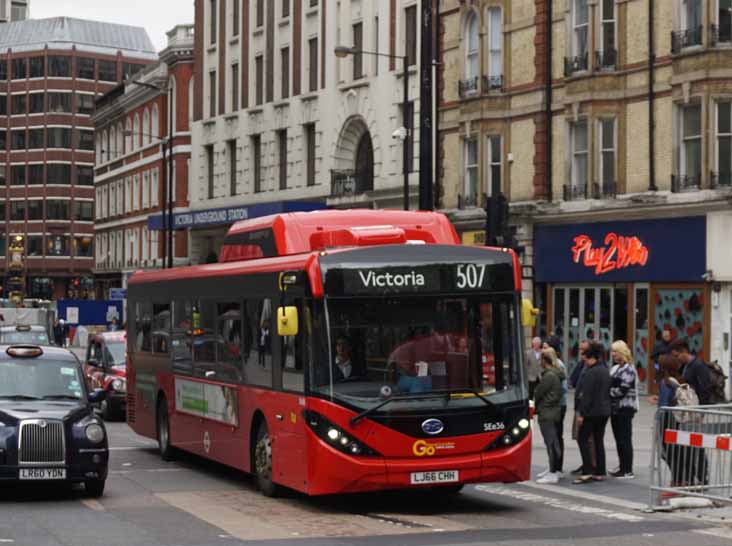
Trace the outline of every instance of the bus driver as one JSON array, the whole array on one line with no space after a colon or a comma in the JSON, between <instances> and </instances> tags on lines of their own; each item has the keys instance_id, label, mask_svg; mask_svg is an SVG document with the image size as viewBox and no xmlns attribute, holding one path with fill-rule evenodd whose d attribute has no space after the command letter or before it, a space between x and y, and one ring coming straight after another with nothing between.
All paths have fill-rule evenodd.
<instances>
[{"instance_id":1,"label":"bus driver","mask_svg":"<svg viewBox=\"0 0 732 546\"><path fill-rule=\"evenodd\" d=\"M355 376L352 360L352 354L351 345L347 338L343 336L339 336L336 341L335 348L336 355L334 360L335 364L333 371L333 378L334 382L343 382Z\"/></svg>"}]
</instances>

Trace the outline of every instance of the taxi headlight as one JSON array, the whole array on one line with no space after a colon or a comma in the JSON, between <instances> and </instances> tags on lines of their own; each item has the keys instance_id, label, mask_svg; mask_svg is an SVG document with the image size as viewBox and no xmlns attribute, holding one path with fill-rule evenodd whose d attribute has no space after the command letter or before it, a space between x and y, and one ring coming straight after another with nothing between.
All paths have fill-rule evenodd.
<instances>
[{"instance_id":1,"label":"taxi headlight","mask_svg":"<svg viewBox=\"0 0 732 546\"><path fill-rule=\"evenodd\" d=\"M86 427L85 432L87 439L91 442L96 444L101 443L104 439L105 435L104 430L100 425L96 424L91 424Z\"/></svg>"},{"instance_id":2,"label":"taxi headlight","mask_svg":"<svg viewBox=\"0 0 732 546\"><path fill-rule=\"evenodd\" d=\"M126 383L124 380L120 379L114 379L112 383L112 387L114 391L122 392L126 391Z\"/></svg>"}]
</instances>

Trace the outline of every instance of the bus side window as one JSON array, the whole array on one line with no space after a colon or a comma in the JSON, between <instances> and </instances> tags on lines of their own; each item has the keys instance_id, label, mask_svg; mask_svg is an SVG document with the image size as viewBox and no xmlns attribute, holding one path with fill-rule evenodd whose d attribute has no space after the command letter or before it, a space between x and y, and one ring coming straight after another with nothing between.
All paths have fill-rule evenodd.
<instances>
[{"instance_id":1,"label":"bus side window","mask_svg":"<svg viewBox=\"0 0 732 546\"><path fill-rule=\"evenodd\" d=\"M153 303L153 310L152 337L152 352L158 354L168 354L169 350L169 346L170 324L171 320L170 311L170 303Z\"/></svg>"},{"instance_id":2,"label":"bus side window","mask_svg":"<svg viewBox=\"0 0 732 546\"><path fill-rule=\"evenodd\" d=\"M173 302L173 316L170 340L171 349L174 370L178 373L190 374L193 370L193 364L190 340L192 305L190 301L177 300Z\"/></svg>"},{"instance_id":3,"label":"bus side window","mask_svg":"<svg viewBox=\"0 0 732 546\"><path fill-rule=\"evenodd\" d=\"M216 324L216 303L209 301L202 300L193 303L191 314L192 329L190 333L194 367L197 376L202 377L206 377L208 372L212 372L216 373L216 348L217 342L215 330ZM219 379L215 376L209 376L210 379Z\"/></svg>"},{"instance_id":4,"label":"bus side window","mask_svg":"<svg viewBox=\"0 0 732 546\"><path fill-rule=\"evenodd\" d=\"M150 352L152 349L152 304L149 302L137 302L136 323L136 328L135 326L136 335L135 346L137 351L144 352Z\"/></svg>"},{"instance_id":5,"label":"bus side window","mask_svg":"<svg viewBox=\"0 0 732 546\"><path fill-rule=\"evenodd\" d=\"M269 298L263 299L250 299L245 302L245 313L243 345L244 376L248 384L272 387L272 303Z\"/></svg>"},{"instance_id":6,"label":"bus side window","mask_svg":"<svg viewBox=\"0 0 732 546\"><path fill-rule=\"evenodd\" d=\"M242 336L241 304L237 303L217 303L216 320L216 378L221 381L236 383L241 382Z\"/></svg>"},{"instance_id":7,"label":"bus side window","mask_svg":"<svg viewBox=\"0 0 732 546\"><path fill-rule=\"evenodd\" d=\"M309 318L309 312L307 316L303 313L308 310L303 304L303 300L299 299L294 302L294 306L298 307L298 313L300 328L297 336L288 336L281 338L282 372L282 385L284 389L297 392L304 392L304 363L306 359L307 346L307 341L310 337L310 333L312 324Z\"/></svg>"}]
</instances>

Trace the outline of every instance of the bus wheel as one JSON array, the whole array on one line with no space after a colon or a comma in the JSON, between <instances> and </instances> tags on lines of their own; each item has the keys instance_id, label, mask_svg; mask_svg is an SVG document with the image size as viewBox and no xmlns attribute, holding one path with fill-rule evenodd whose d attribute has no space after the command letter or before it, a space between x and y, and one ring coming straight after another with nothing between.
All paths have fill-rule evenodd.
<instances>
[{"instance_id":1,"label":"bus wheel","mask_svg":"<svg viewBox=\"0 0 732 546\"><path fill-rule=\"evenodd\" d=\"M259 490L267 497L276 497L280 488L273 482L272 459L272 444L266 423L261 423L258 429L256 442L254 450L254 466L256 483Z\"/></svg>"},{"instance_id":2,"label":"bus wheel","mask_svg":"<svg viewBox=\"0 0 732 546\"><path fill-rule=\"evenodd\" d=\"M159 446L159 450L161 457L164 461L172 461L174 458L174 449L171 444L170 435L170 426L167 406L167 402L165 398L161 398L158 404L157 419L157 438Z\"/></svg>"}]
</instances>

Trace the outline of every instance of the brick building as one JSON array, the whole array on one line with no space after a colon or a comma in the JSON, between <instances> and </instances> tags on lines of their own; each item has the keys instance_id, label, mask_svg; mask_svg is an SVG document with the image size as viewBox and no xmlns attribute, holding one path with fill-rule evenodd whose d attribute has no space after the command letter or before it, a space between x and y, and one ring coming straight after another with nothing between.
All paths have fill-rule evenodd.
<instances>
[{"instance_id":1,"label":"brick building","mask_svg":"<svg viewBox=\"0 0 732 546\"><path fill-rule=\"evenodd\" d=\"M168 239L164 230L163 213L172 205L174 216L188 211L188 185L190 154L190 109L193 85L193 25L180 25L168 32L168 45L160 54L160 61L149 66L132 81L125 82L98 100L92 122L95 128L96 152L95 183L96 219L95 230L96 250L94 271L98 297L106 297L109 287L126 287L127 276L136 270L165 267L169 257ZM172 235L173 250L172 265L176 266L188 264L188 231L175 229ZM170 182L170 153L172 149L172 194Z\"/></svg>"},{"instance_id":2,"label":"brick building","mask_svg":"<svg viewBox=\"0 0 732 546\"><path fill-rule=\"evenodd\" d=\"M466 243L480 243L484 234L483 195L502 191L510 200L512 220L524 250L526 287L543 311L540 332L555 331L564 341L564 356L571 365L576 361L579 339L628 339L651 389L653 385L649 354L663 327L690 339L695 350L729 368L732 327L732 263L729 241L732 230L732 68L732 3L728 0L553 0L446 0L441 3L441 46L445 71L441 83L441 204L454 220Z\"/></svg>"},{"instance_id":3,"label":"brick building","mask_svg":"<svg viewBox=\"0 0 732 546\"><path fill-rule=\"evenodd\" d=\"M29 18L30 0L0 0L0 23L5 23L13 21L20 21Z\"/></svg>"},{"instance_id":4,"label":"brick building","mask_svg":"<svg viewBox=\"0 0 732 546\"><path fill-rule=\"evenodd\" d=\"M15 22L0 25L0 173L4 198L0 208L1 232L0 253L5 256L8 237L23 234L26 242L26 293L33 297L66 297L75 280L90 276L93 265L93 198L94 135L90 119L96 97L110 90L127 74L136 72L153 58L152 45L145 31L139 28L60 17L50 19Z\"/></svg>"}]
</instances>

